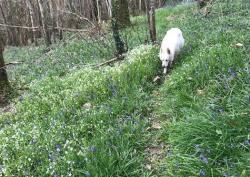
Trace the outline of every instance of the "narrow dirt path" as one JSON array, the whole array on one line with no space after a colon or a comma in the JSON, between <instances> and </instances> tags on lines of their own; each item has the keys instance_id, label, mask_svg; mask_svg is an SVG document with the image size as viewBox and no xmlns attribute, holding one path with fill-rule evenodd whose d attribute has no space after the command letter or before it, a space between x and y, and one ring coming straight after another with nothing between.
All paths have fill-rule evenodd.
<instances>
[{"instance_id":1,"label":"narrow dirt path","mask_svg":"<svg viewBox=\"0 0 250 177\"><path fill-rule=\"evenodd\" d=\"M162 172L165 171L166 167L164 163L164 159L167 155L169 150L169 145L162 139L162 135L166 122L160 119L160 118L155 111L160 104L160 95L159 91L160 85L157 89L152 92L152 97L153 99L150 106L151 106L152 110L153 110L149 117L149 120L150 124L147 128L151 136L148 143L148 146L145 151L146 154L145 169L151 172L151 176L159 177L160 176L164 176Z\"/></svg>"}]
</instances>

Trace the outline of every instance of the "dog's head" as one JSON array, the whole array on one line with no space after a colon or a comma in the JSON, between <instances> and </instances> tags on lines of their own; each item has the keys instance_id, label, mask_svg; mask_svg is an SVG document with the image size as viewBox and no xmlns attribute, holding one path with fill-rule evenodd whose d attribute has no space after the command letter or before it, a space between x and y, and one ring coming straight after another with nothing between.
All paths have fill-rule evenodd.
<instances>
[{"instance_id":1,"label":"dog's head","mask_svg":"<svg viewBox=\"0 0 250 177\"><path fill-rule=\"evenodd\" d=\"M171 62L172 60L172 56L171 52L169 48L165 48L167 49L161 49L160 52L160 56L159 54L160 59L162 62L162 67L167 67L170 60Z\"/></svg>"}]
</instances>

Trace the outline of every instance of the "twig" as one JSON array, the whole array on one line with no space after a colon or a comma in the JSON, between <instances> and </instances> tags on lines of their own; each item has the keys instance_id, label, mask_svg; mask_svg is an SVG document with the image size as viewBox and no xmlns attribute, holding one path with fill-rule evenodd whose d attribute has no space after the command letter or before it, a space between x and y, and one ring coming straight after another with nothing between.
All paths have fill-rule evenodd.
<instances>
[{"instance_id":1,"label":"twig","mask_svg":"<svg viewBox=\"0 0 250 177\"><path fill-rule=\"evenodd\" d=\"M99 67L112 63L116 61L120 61L123 60L126 55L127 54L123 54L119 56L111 59L102 63L99 64L94 67Z\"/></svg>"},{"instance_id":2,"label":"twig","mask_svg":"<svg viewBox=\"0 0 250 177\"><path fill-rule=\"evenodd\" d=\"M3 67L0 68L0 69L5 68L9 65L13 65L22 64L24 62L15 61L13 62L6 63Z\"/></svg>"},{"instance_id":3,"label":"twig","mask_svg":"<svg viewBox=\"0 0 250 177\"><path fill-rule=\"evenodd\" d=\"M60 10L58 10L64 13L66 13L74 15L80 19L83 20L87 21L87 22L93 26L95 26L94 23L92 23L89 19L78 14L70 11Z\"/></svg>"},{"instance_id":4,"label":"twig","mask_svg":"<svg viewBox=\"0 0 250 177\"><path fill-rule=\"evenodd\" d=\"M53 27L49 26L49 29L58 29L63 31L78 32L86 32L90 30L84 29L75 29L69 28ZM8 27L11 28L15 28L28 29L32 29L38 31L36 30L40 30L40 27L34 27L22 26L14 25L0 24L0 26Z\"/></svg>"}]
</instances>

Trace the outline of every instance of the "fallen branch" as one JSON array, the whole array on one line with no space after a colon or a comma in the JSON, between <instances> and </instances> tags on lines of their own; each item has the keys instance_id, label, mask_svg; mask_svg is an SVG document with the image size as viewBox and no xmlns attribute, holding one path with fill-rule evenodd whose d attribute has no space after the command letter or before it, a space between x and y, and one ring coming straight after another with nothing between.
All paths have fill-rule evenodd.
<instances>
[{"instance_id":1,"label":"fallen branch","mask_svg":"<svg viewBox=\"0 0 250 177\"><path fill-rule=\"evenodd\" d=\"M111 59L102 63L99 64L94 67L100 67L106 65L107 65L114 62L123 60L126 55L127 54L123 54L119 56Z\"/></svg>"},{"instance_id":2,"label":"fallen branch","mask_svg":"<svg viewBox=\"0 0 250 177\"><path fill-rule=\"evenodd\" d=\"M39 27L20 26L16 25L12 25L2 24L0 22L0 26L11 28L16 28L25 29L29 29L35 31L40 31L41 29L40 25ZM48 29L56 29L64 31L75 32L87 32L90 30L86 29L79 29L67 28L57 27L53 27L49 26Z\"/></svg>"},{"instance_id":3,"label":"fallen branch","mask_svg":"<svg viewBox=\"0 0 250 177\"><path fill-rule=\"evenodd\" d=\"M24 62L17 61L13 61L15 62L10 62L5 64L5 65L0 68L0 69L5 68L9 65L13 65L22 64Z\"/></svg>"}]
</instances>

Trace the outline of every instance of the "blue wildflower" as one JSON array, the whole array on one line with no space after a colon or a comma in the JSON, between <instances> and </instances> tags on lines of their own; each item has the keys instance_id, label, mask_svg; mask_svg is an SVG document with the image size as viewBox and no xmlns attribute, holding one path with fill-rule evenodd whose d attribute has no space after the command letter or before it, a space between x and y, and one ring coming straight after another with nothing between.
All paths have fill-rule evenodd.
<instances>
[{"instance_id":1,"label":"blue wildflower","mask_svg":"<svg viewBox=\"0 0 250 177\"><path fill-rule=\"evenodd\" d=\"M85 174L83 175L87 176L91 176L90 172L88 171L87 171L83 173Z\"/></svg>"},{"instance_id":2,"label":"blue wildflower","mask_svg":"<svg viewBox=\"0 0 250 177\"><path fill-rule=\"evenodd\" d=\"M224 109L222 108L220 109L218 109L219 114L220 113L223 113L224 111Z\"/></svg>"},{"instance_id":3,"label":"blue wildflower","mask_svg":"<svg viewBox=\"0 0 250 177\"><path fill-rule=\"evenodd\" d=\"M0 165L0 174L3 172L4 168L4 166L2 165Z\"/></svg>"},{"instance_id":4,"label":"blue wildflower","mask_svg":"<svg viewBox=\"0 0 250 177\"><path fill-rule=\"evenodd\" d=\"M196 153L200 152L201 150L200 146L201 145L197 144L195 146Z\"/></svg>"},{"instance_id":5,"label":"blue wildflower","mask_svg":"<svg viewBox=\"0 0 250 177\"><path fill-rule=\"evenodd\" d=\"M58 144L56 146L56 151L59 152L61 151L61 146L62 145Z\"/></svg>"},{"instance_id":6,"label":"blue wildflower","mask_svg":"<svg viewBox=\"0 0 250 177\"><path fill-rule=\"evenodd\" d=\"M204 169L200 169L199 176L205 176L206 174Z\"/></svg>"},{"instance_id":7,"label":"blue wildflower","mask_svg":"<svg viewBox=\"0 0 250 177\"><path fill-rule=\"evenodd\" d=\"M208 159L205 155L204 157L204 154L201 154L200 156L200 160L206 164L208 164Z\"/></svg>"},{"instance_id":8,"label":"blue wildflower","mask_svg":"<svg viewBox=\"0 0 250 177\"><path fill-rule=\"evenodd\" d=\"M89 149L89 151L93 153L97 151L97 148L94 146L90 146Z\"/></svg>"},{"instance_id":9,"label":"blue wildflower","mask_svg":"<svg viewBox=\"0 0 250 177\"><path fill-rule=\"evenodd\" d=\"M248 139L244 141L244 145L250 145L250 139Z\"/></svg>"},{"instance_id":10,"label":"blue wildflower","mask_svg":"<svg viewBox=\"0 0 250 177\"><path fill-rule=\"evenodd\" d=\"M233 79L234 78L238 75L237 74L232 68L229 68L228 71Z\"/></svg>"},{"instance_id":11,"label":"blue wildflower","mask_svg":"<svg viewBox=\"0 0 250 177\"><path fill-rule=\"evenodd\" d=\"M223 177L228 177L228 175L229 174L225 173L224 172Z\"/></svg>"},{"instance_id":12,"label":"blue wildflower","mask_svg":"<svg viewBox=\"0 0 250 177\"><path fill-rule=\"evenodd\" d=\"M61 177L59 175L55 174L54 177Z\"/></svg>"},{"instance_id":13,"label":"blue wildflower","mask_svg":"<svg viewBox=\"0 0 250 177\"><path fill-rule=\"evenodd\" d=\"M173 154L172 150L168 149L166 153L167 156L169 157L173 155Z\"/></svg>"},{"instance_id":14,"label":"blue wildflower","mask_svg":"<svg viewBox=\"0 0 250 177\"><path fill-rule=\"evenodd\" d=\"M18 100L21 102L24 100L23 96L19 96Z\"/></svg>"}]
</instances>

